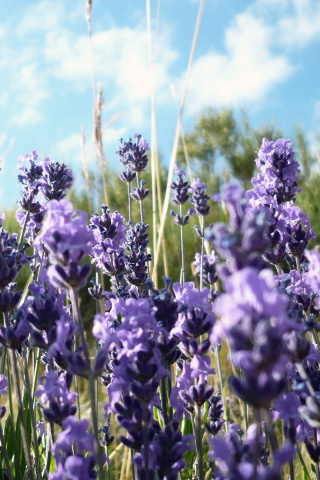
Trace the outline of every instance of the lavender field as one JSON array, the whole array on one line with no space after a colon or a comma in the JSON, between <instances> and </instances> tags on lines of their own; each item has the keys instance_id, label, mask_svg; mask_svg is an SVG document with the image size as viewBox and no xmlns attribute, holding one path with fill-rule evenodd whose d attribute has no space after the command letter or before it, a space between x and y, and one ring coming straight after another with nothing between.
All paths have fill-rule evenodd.
<instances>
[{"instance_id":1,"label":"lavender field","mask_svg":"<svg viewBox=\"0 0 320 480\"><path fill-rule=\"evenodd\" d=\"M121 115L117 112L105 127L102 120L104 93L95 76L92 24L93 2L88 0L82 11L86 21L94 102L92 146L87 149L84 128L81 135L81 167L31 151L14 162L17 207L7 206L0 219L0 480L320 480L320 252L318 238L320 231L320 176L315 146L309 147L310 136L299 126L291 139L273 122L252 128L247 113L240 118L228 105L218 109L207 106L186 133L183 129L183 119L194 58L205 2L199 2L188 66L182 88L171 154L163 159L157 142L155 53L152 42L152 28L159 29L160 0L157 4L157 24L151 22L150 1L146 2L150 76L150 136L133 132L113 145L112 161L105 152L104 133ZM1 181L12 183L7 164L1 173Z\"/></svg>"}]
</instances>

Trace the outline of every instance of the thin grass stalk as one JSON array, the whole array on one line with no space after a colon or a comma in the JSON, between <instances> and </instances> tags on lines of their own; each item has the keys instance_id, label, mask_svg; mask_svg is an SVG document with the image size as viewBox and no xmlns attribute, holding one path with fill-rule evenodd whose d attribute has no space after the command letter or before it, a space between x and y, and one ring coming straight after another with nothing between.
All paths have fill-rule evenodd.
<instances>
[{"instance_id":1,"label":"thin grass stalk","mask_svg":"<svg viewBox=\"0 0 320 480\"><path fill-rule=\"evenodd\" d=\"M36 367L34 371L35 372L33 377L32 392L32 399L34 400L35 395L35 391L37 386L39 374L40 361L41 357L41 351L39 347L38 349L37 348L38 352L36 363Z\"/></svg>"},{"instance_id":2,"label":"thin grass stalk","mask_svg":"<svg viewBox=\"0 0 320 480\"><path fill-rule=\"evenodd\" d=\"M0 373L4 374L5 365L6 361L7 349L5 346L2 350L1 360L1 364Z\"/></svg>"},{"instance_id":3,"label":"thin grass stalk","mask_svg":"<svg viewBox=\"0 0 320 480\"><path fill-rule=\"evenodd\" d=\"M131 190L130 184L131 183L127 182L128 199L128 203L129 217L129 222L131 225L132 221L132 199L130 194Z\"/></svg>"},{"instance_id":4,"label":"thin grass stalk","mask_svg":"<svg viewBox=\"0 0 320 480\"><path fill-rule=\"evenodd\" d=\"M160 11L160 6L161 0L158 0L157 11L156 31L156 32L154 48L154 57L153 55L154 60L156 60L158 43L159 29Z\"/></svg>"},{"instance_id":5,"label":"thin grass stalk","mask_svg":"<svg viewBox=\"0 0 320 480\"><path fill-rule=\"evenodd\" d=\"M103 183L104 197L105 204L109 206L109 200L107 190L106 177L105 179L106 162L105 157L103 151L103 147L101 127L101 113L103 106L104 100L102 97L102 88L99 84L98 95L96 103L94 110L94 136L95 144L98 156L100 157Z\"/></svg>"},{"instance_id":6,"label":"thin grass stalk","mask_svg":"<svg viewBox=\"0 0 320 480\"><path fill-rule=\"evenodd\" d=\"M181 224L180 226L181 246L181 282L183 286L185 282L185 260L184 241L184 225ZM181 203L180 206L180 216L182 222L183 216L183 209Z\"/></svg>"},{"instance_id":7,"label":"thin grass stalk","mask_svg":"<svg viewBox=\"0 0 320 480\"><path fill-rule=\"evenodd\" d=\"M145 471L145 478L149 478L149 451L148 430L148 423L147 419L148 413L148 404L145 402L143 402L142 407L142 433L143 439L144 453L145 465L144 463Z\"/></svg>"},{"instance_id":8,"label":"thin grass stalk","mask_svg":"<svg viewBox=\"0 0 320 480\"><path fill-rule=\"evenodd\" d=\"M315 462L315 471L317 480L320 480L320 475L319 460ZM314 433L314 444L315 448L316 448L318 444L317 437L317 430L315 427L313 431Z\"/></svg>"},{"instance_id":9,"label":"thin grass stalk","mask_svg":"<svg viewBox=\"0 0 320 480\"><path fill-rule=\"evenodd\" d=\"M144 223L144 218L143 207L143 203L141 202L143 202L140 198L139 202L140 208L140 212L141 222ZM139 172L136 172L137 186L139 189L140 187L140 176Z\"/></svg>"},{"instance_id":10,"label":"thin grass stalk","mask_svg":"<svg viewBox=\"0 0 320 480\"><path fill-rule=\"evenodd\" d=\"M164 424L166 425L168 424L167 405L167 395L166 382L165 377L163 377L160 382L160 389L161 405L162 407Z\"/></svg>"},{"instance_id":11,"label":"thin grass stalk","mask_svg":"<svg viewBox=\"0 0 320 480\"><path fill-rule=\"evenodd\" d=\"M16 354L13 350L9 349L9 356L13 378L14 385L17 396L19 411L21 419L20 425L21 431L22 442L26 463L30 474L30 478L35 480L31 455L30 445L28 439L27 433L26 420L24 411L24 407L22 399L17 364Z\"/></svg>"},{"instance_id":12,"label":"thin grass stalk","mask_svg":"<svg viewBox=\"0 0 320 480\"><path fill-rule=\"evenodd\" d=\"M78 302L78 293L72 288L69 290L71 299L75 321L79 329L82 345L88 369L88 374L89 392L91 408L91 415L93 427L93 431L95 440L97 454L98 466L98 476L99 480L104 480L103 467L100 442L99 441L98 426L98 422L95 398L95 393L93 372L91 368L90 356L89 353L85 337L83 325Z\"/></svg>"},{"instance_id":13,"label":"thin grass stalk","mask_svg":"<svg viewBox=\"0 0 320 480\"><path fill-rule=\"evenodd\" d=\"M27 214L26 214L20 235L18 245L18 251L21 248L24 237L25 232L29 218L30 214L30 212L31 211L27 210Z\"/></svg>"},{"instance_id":14,"label":"thin grass stalk","mask_svg":"<svg viewBox=\"0 0 320 480\"><path fill-rule=\"evenodd\" d=\"M129 452L129 448L127 447L125 447L124 451L124 455L123 455L121 471L120 476L120 480L124 480L125 478L126 467L127 459Z\"/></svg>"},{"instance_id":15,"label":"thin grass stalk","mask_svg":"<svg viewBox=\"0 0 320 480\"><path fill-rule=\"evenodd\" d=\"M308 480L311 480L311 478L308 471L307 467L305 463L302 455L300 450L300 446L298 442L296 442L296 447L299 459L304 473L305 477L308 477Z\"/></svg>"},{"instance_id":16,"label":"thin grass stalk","mask_svg":"<svg viewBox=\"0 0 320 480\"><path fill-rule=\"evenodd\" d=\"M196 450L197 460L197 464L198 468L197 475L198 480L204 480L203 462L203 458L202 435L202 430L201 411L201 407L195 404L195 410L194 419L192 414L191 419L193 431L195 438Z\"/></svg>"},{"instance_id":17,"label":"thin grass stalk","mask_svg":"<svg viewBox=\"0 0 320 480\"><path fill-rule=\"evenodd\" d=\"M278 441L272 424L272 420L270 412L268 409L264 409L265 422L266 426L266 433L268 434L271 448L273 455L278 449Z\"/></svg>"},{"instance_id":18,"label":"thin grass stalk","mask_svg":"<svg viewBox=\"0 0 320 480\"><path fill-rule=\"evenodd\" d=\"M155 254L154 263L154 270L156 273L159 259L161 239L164 231L164 228L168 210L171 190L170 186L172 182L173 172L174 166L176 161L176 157L178 146L183 113L188 83L196 45L202 17L205 1L206 0L201 0L196 25L195 31L190 54L189 61L183 93L177 124L173 146L169 168L168 175L166 191L163 207L159 230L159 235Z\"/></svg>"},{"instance_id":19,"label":"thin grass stalk","mask_svg":"<svg viewBox=\"0 0 320 480\"><path fill-rule=\"evenodd\" d=\"M189 176L189 180L191 184L193 180L193 178L190 165L190 159L187 147L186 145L184 132L182 124L181 125L180 130L180 134L182 142L185 157ZM179 112L179 108L177 96L175 88L173 84L171 84L170 87L173 97L174 97L177 108L178 114Z\"/></svg>"},{"instance_id":20,"label":"thin grass stalk","mask_svg":"<svg viewBox=\"0 0 320 480\"><path fill-rule=\"evenodd\" d=\"M9 480L13 480L13 477L9 459L8 453L7 451L5 439L2 426L2 422L0 419L0 433L1 449L2 455L3 455L6 466L8 478Z\"/></svg>"},{"instance_id":21,"label":"thin grass stalk","mask_svg":"<svg viewBox=\"0 0 320 480\"><path fill-rule=\"evenodd\" d=\"M88 167L86 154L85 147L85 134L83 126L82 125L81 134L81 148L83 163L83 171L85 179L87 194L88 204L88 208L90 217L92 216L92 212L93 212L92 208L92 204L90 196L90 183Z\"/></svg>"},{"instance_id":22,"label":"thin grass stalk","mask_svg":"<svg viewBox=\"0 0 320 480\"><path fill-rule=\"evenodd\" d=\"M153 233L153 252L157 251L156 250L157 242L157 225L156 204L157 200L156 189L156 171L155 148L156 127L155 104L154 84L153 63L152 59L151 36L151 29L150 6L150 0L146 0L147 17L148 39L149 60L150 78L151 100L152 107L151 126L151 170L152 192L152 211ZM153 275L156 290L158 287L158 276L156 270Z\"/></svg>"},{"instance_id":23,"label":"thin grass stalk","mask_svg":"<svg viewBox=\"0 0 320 480\"><path fill-rule=\"evenodd\" d=\"M96 105L96 95L95 80L94 69L93 56L92 41L91 20L91 12L92 8L93 0L87 0L86 5L86 17L88 28L89 48L90 52L91 70L92 82L94 98L94 102Z\"/></svg>"},{"instance_id":24,"label":"thin grass stalk","mask_svg":"<svg viewBox=\"0 0 320 480\"><path fill-rule=\"evenodd\" d=\"M86 17L88 28L89 49L90 53L91 69L92 82L94 101L94 123L95 121L95 107L97 102L96 97L95 76L94 72L93 53L92 42L91 19L91 13L93 0L87 0L86 9ZM99 208L99 202L98 179L98 158L97 153L95 148L95 187L96 201L96 205L97 211Z\"/></svg>"},{"instance_id":25,"label":"thin grass stalk","mask_svg":"<svg viewBox=\"0 0 320 480\"><path fill-rule=\"evenodd\" d=\"M13 420L14 418L13 399L12 385L10 371L9 354L7 357L7 369L8 373L7 377L8 381L8 393L9 403L10 415Z\"/></svg>"},{"instance_id":26,"label":"thin grass stalk","mask_svg":"<svg viewBox=\"0 0 320 480\"><path fill-rule=\"evenodd\" d=\"M128 453L127 459L127 463L125 477L126 480L130 480L131 463L131 448Z\"/></svg>"},{"instance_id":27,"label":"thin grass stalk","mask_svg":"<svg viewBox=\"0 0 320 480\"><path fill-rule=\"evenodd\" d=\"M15 480L22 480L22 475L20 467L20 464L18 460L20 455L17 447L17 443L14 425L13 418L10 414L8 418L8 419L13 437L13 441L14 455L17 460L14 464L15 472Z\"/></svg>"},{"instance_id":28,"label":"thin grass stalk","mask_svg":"<svg viewBox=\"0 0 320 480\"><path fill-rule=\"evenodd\" d=\"M21 418L21 422L20 422L22 442L26 463L28 468L30 472L30 479L35 480L32 462L30 447L27 434L26 420L24 411L24 407L22 398L21 393L19 377L17 363L16 353L13 349L9 349L9 358L11 370L12 375L16 394L18 402L19 411ZM4 313L5 325L9 328L10 324L8 313ZM13 408L10 404L11 412L13 416Z\"/></svg>"},{"instance_id":29,"label":"thin grass stalk","mask_svg":"<svg viewBox=\"0 0 320 480\"><path fill-rule=\"evenodd\" d=\"M201 216L201 236L202 234L201 243L201 255L200 274L200 291L203 287L203 271L204 253L204 236L205 220L204 216Z\"/></svg>"},{"instance_id":30,"label":"thin grass stalk","mask_svg":"<svg viewBox=\"0 0 320 480\"><path fill-rule=\"evenodd\" d=\"M40 480L41 476L40 457L36 426L36 419L32 394L31 390L31 386L28 368L28 364L29 364L26 353L26 347L24 346L22 347L23 353L23 357L25 369L24 368L25 383L28 399L32 428L32 432L34 445L35 459L35 465L37 478Z\"/></svg>"}]
</instances>

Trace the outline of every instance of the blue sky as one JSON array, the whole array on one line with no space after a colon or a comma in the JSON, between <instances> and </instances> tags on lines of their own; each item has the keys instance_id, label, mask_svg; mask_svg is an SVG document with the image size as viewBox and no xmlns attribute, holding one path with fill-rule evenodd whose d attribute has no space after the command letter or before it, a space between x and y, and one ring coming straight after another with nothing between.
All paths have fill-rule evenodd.
<instances>
[{"instance_id":1,"label":"blue sky","mask_svg":"<svg viewBox=\"0 0 320 480\"><path fill-rule=\"evenodd\" d=\"M320 2L316 0L206 0L186 101L183 123L185 131L190 128L196 117L207 106L215 108L233 107L237 116L245 108L253 127L275 120L289 139L297 125L303 126L312 145L316 146L315 135L320 119ZM77 173L82 167L80 141L82 124L86 133L88 165L94 166L92 142L92 120L93 98L90 60L84 0L12 0L0 3L0 157L2 164L0 175L0 210L15 204L20 190L15 181L17 157L36 149L42 157L48 156L72 166ZM102 85L104 93L103 125L116 114L122 113L104 132L105 153L110 165L116 166L115 148L120 137L126 138L140 131L147 140L151 138L150 79L148 60L146 5L144 0L120 0L116 1L94 0L92 14L93 54L96 83ZM179 99L182 92L200 0L161 0L157 43L156 36L158 0L150 0L154 51L155 86L158 144L165 163L169 163L177 119L177 107L169 86L173 83Z\"/></svg>"}]
</instances>

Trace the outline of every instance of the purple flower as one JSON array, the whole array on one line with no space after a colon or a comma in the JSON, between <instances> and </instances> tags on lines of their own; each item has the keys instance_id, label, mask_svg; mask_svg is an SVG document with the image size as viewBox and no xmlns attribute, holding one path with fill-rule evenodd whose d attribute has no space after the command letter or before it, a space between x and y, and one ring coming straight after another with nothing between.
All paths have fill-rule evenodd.
<instances>
[{"instance_id":1,"label":"purple flower","mask_svg":"<svg viewBox=\"0 0 320 480\"><path fill-rule=\"evenodd\" d=\"M47 421L56 423L61 425L62 421L71 415L75 415L77 408L74 404L78 394L69 390L72 378L70 374L61 373L59 374L55 371L47 371L45 376L40 378L39 384L39 388L36 392L36 397L41 399L41 403L49 405L43 409L43 413Z\"/></svg>"},{"instance_id":2,"label":"purple flower","mask_svg":"<svg viewBox=\"0 0 320 480\"><path fill-rule=\"evenodd\" d=\"M212 311L212 307L209 301L209 290L206 286L200 290L197 289L194 282L187 282L182 286L179 282L175 282L172 287L177 302L181 307L196 308L202 309L204 312L208 313Z\"/></svg>"},{"instance_id":3,"label":"purple flower","mask_svg":"<svg viewBox=\"0 0 320 480\"><path fill-rule=\"evenodd\" d=\"M137 140L134 142L130 139L125 143L122 138L120 141L122 146L118 147L116 152L118 156L120 161L123 165L127 165L130 169L135 172L139 172L143 171L146 167L148 162L148 158L146 152L151 150L148 143L144 140L140 134L135 134L134 137Z\"/></svg>"},{"instance_id":4,"label":"purple flower","mask_svg":"<svg viewBox=\"0 0 320 480\"><path fill-rule=\"evenodd\" d=\"M216 265L219 261L216 255L213 249L209 255L204 254L203 259L203 282L212 285L217 282L218 278L216 270ZM201 254L196 252L195 257L195 261L192 263L195 267L195 273L200 277L201 271Z\"/></svg>"},{"instance_id":5,"label":"purple flower","mask_svg":"<svg viewBox=\"0 0 320 480\"><path fill-rule=\"evenodd\" d=\"M6 391L8 387L8 381L5 375L4 374L0 374L0 395L4 395L7 394L7 391Z\"/></svg>"},{"instance_id":6,"label":"purple flower","mask_svg":"<svg viewBox=\"0 0 320 480\"><path fill-rule=\"evenodd\" d=\"M210 208L208 204L209 196L205 193L208 187L198 179L195 179L192 184L189 188L189 191L192 192L192 197L190 201L194 206L197 216L205 216L209 214Z\"/></svg>"},{"instance_id":7,"label":"purple flower","mask_svg":"<svg viewBox=\"0 0 320 480\"><path fill-rule=\"evenodd\" d=\"M313 250L311 251L306 251L305 255L308 260L308 270L306 274L305 272L304 278L307 285L311 288L314 293L319 294L320 292L320 255L317 251Z\"/></svg>"},{"instance_id":8,"label":"purple flower","mask_svg":"<svg viewBox=\"0 0 320 480\"><path fill-rule=\"evenodd\" d=\"M61 164L57 162L52 161L50 158L46 158L42 163L43 167L43 173L39 183L40 187L40 190L47 201L56 200L60 200L66 196L66 190L71 188L73 179L72 171L67 168L65 164Z\"/></svg>"},{"instance_id":9,"label":"purple flower","mask_svg":"<svg viewBox=\"0 0 320 480\"><path fill-rule=\"evenodd\" d=\"M298 179L300 172L298 163L294 158L294 150L291 149L291 144L290 140L278 139L275 143L264 138L256 160L256 163L261 172L258 176L252 179L252 182L255 187L253 191L248 191L248 198L253 199L254 196L256 203L260 199L260 205L270 205L275 206L278 204L287 202L293 199L297 193L302 191L297 185Z\"/></svg>"},{"instance_id":10,"label":"purple flower","mask_svg":"<svg viewBox=\"0 0 320 480\"><path fill-rule=\"evenodd\" d=\"M34 151L29 154L25 155L25 157L19 157L18 159L20 163L18 167L19 173L18 177L18 181L26 188L31 188L37 191L39 184L39 180L42 178L43 168L41 164L36 165L35 161L36 162L38 158L38 154L37 151Z\"/></svg>"},{"instance_id":11,"label":"purple flower","mask_svg":"<svg viewBox=\"0 0 320 480\"><path fill-rule=\"evenodd\" d=\"M95 464L96 466L96 454L94 448L94 438L92 434L88 433L89 422L85 419L78 421L74 416L68 416L62 423L63 431L59 434L55 443L52 449L57 466L56 472L49 475L49 480L62 480L66 478L78 480L92 480L96 479Z\"/></svg>"},{"instance_id":12,"label":"purple flower","mask_svg":"<svg viewBox=\"0 0 320 480\"><path fill-rule=\"evenodd\" d=\"M177 176L177 180L172 182L171 186L169 187L173 190L174 194L174 198L172 200L173 203L177 205L182 205L186 203L189 197L188 192L190 186L189 185L188 181L184 181L183 177L186 176L185 172L179 169L175 166L175 172Z\"/></svg>"},{"instance_id":13,"label":"purple flower","mask_svg":"<svg viewBox=\"0 0 320 480\"><path fill-rule=\"evenodd\" d=\"M49 251L51 263L59 263L65 266L69 261L80 262L86 254L90 254L92 245L94 241L94 237L92 231L86 227L87 214L81 211L77 212L73 210L72 203L66 200L54 200L47 204L47 214L41 231L34 243L35 247L40 249L42 242Z\"/></svg>"},{"instance_id":14,"label":"purple flower","mask_svg":"<svg viewBox=\"0 0 320 480\"><path fill-rule=\"evenodd\" d=\"M38 421L36 425L36 427L39 433L39 436L42 437L43 435L47 435L47 433L45 429L45 423L43 422Z\"/></svg>"},{"instance_id":15,"label":"purple flower","mask_svg":"<svg viewBox=\"0 0 320 480\"><path fill-rule=\"evenodd\" d=\"M95 214L91 217L89 227L93 232L95 240L95 244L93 247L93 253L95 262L96 252L106 252L110 254L117 252L122 252L126 238L126 226L124 217L117 211L112 213L110 209L106 206L101 206L102 213L101 217Z\"/></svg>"}]
</instances>

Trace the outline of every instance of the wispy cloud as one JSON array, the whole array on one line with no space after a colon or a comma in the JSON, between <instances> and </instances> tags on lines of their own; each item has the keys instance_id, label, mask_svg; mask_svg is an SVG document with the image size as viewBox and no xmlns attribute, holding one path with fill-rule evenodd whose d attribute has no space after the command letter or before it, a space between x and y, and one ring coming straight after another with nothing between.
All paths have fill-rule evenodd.
<instances>
[{"instance_id":1,"label":"wispy cloud","mask_svg":"<svg viewBox=\"0 0 320 480\"><path fill-rule=\"evenodd\" d=\"M197 58L193 65L186 106L186 114L193 115L203 107L210 105L217 107L228 106L241 106L263 101L274 87L288 79L295 71L297 67L291 55L293 48L305 48L312 42L320 38L320 3L316 0L256 0L233 19L225 32L225 54L217 53L213 45L209 51ZM181 90L184 80L184 76L179 82Z\"/></svg>"}]
</instances>

